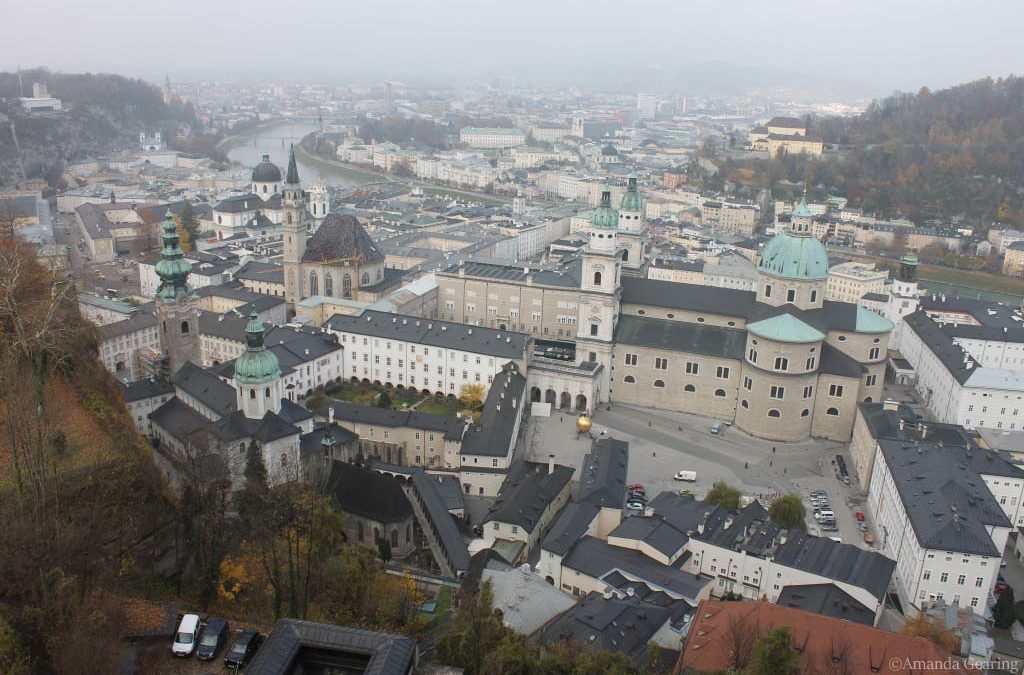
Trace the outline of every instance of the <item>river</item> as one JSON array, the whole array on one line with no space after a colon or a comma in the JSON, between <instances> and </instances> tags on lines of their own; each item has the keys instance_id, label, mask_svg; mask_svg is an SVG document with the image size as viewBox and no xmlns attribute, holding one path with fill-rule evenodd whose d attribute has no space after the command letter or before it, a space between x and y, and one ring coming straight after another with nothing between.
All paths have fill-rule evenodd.
<instances>
[{"instance_id":1,"label":"river","mask_svg":"<svg viewBox=\"0 0 1024 675\"><path fill-rule=\"evenodd\" d=\"M314 122L300 121L281 121L226 140L227 154L229 159L251 168L260 162L263 154L269 154L272 161L280 167L283 175L287 168L289 145L293 143L297 145L304 136L316 130L317 126ZM342 188L350 188L363 184L380 180L343 169L322 165L314 165L298 154L297 159L301 181L307 186L320 179L330 186Z\"/></svg>"}]
</instances>

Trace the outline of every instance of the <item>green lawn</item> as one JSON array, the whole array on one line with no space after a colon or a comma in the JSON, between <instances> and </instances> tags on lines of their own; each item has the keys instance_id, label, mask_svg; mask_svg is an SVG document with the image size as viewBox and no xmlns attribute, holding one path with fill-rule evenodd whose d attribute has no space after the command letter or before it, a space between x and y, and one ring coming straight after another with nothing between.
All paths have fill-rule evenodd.
<instances>
[{"instance_id":1,"label":"green lawn","mask_svg":"<svg viewBox=\"0 0 1024 675\"><path fill-rule=\"evenodd\" d=\"M425 396L421 393L410 394L404 389L378 387L371 384L344 382L326 391L327 395L332 398L364 405L377 405L381 392L386 391L391 402L390 408L398 410L410 407L419 402L416 410L430 414L454 417L463 407L458 400L445 397L439 399L432 396Z\"/></svg>"}]
</instances>

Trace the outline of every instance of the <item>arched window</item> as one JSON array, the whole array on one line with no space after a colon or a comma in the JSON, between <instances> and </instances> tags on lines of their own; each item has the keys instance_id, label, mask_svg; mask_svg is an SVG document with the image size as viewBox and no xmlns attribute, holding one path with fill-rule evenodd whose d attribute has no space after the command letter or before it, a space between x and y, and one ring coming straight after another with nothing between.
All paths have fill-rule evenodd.
<instances>
[{"instance_id":1,"label":"arched window","mask_svg":"<svg viewBox=\"0 0 1024 675\"><path fill-rule=\"evenodd\" d=\"M309 288L310 295L318 295L318 279L317 275L315 271L310 272L309 282L310 290Z\"/></svg>"},{"instance_id":2,"label":"arched window","mask_svg":"<svg viewBox=\"0 0 1024 675\"><path fill-rule=\"evenodd\" d=\"M398 532L396 528L391 531L391 547L398 547Z\"/></svg>"},{"instance_id":3,"label":"arched window","mask_svg":"<svg viewBox=\"0 0 1024 675\"><path fill-rule=\"evenodd\" d=\"M264 184L262 187L263 194L267 192L267 186Z\"/></svg>"},{"instance_id":4,"label":"arched window","mask_svg":"<svg viewBox=\"0 0 1024 675\"><path fill-rule=\"evenodd\" d=\"M599 271L595 272L593 276L594 281L594 285L601 285L602 281L602 273Z\"/></svg>"},{"instance_id":5,"label":"arched window","mask_svg":"<svg viewBox=\"0 0 1024 675\"><path fill-rule=\"evenodd\" d=\"M623 262L627 262L629 259L629 250L624 248L622 258Z\"/></svg>"},{"instance_id":6,"label":"arched window","mask_svg":"<svg viewBox=\"0 0 1024 675\"><path fill-rule=\"evenodd\" d=\"M287 467L288 463L288 458L287 453L282 452L280 458L280 463L282 468L283 468Z\"/></svg>"},{"instance_id":7,"label":"arched window","mask_svg":"<svg viewBox=\"0 0 1024 675\"><path fill-rule=\"evenodd\" d=\"M370 279L368 272L363 272L361 276L361 285L365 286L369 285Z\"/></svg>"},{"instance_id":8,"label":"arched window","mask_svg":"<svg viewBox=\"0 0 1024 675\"><path fill-rule=\"evenodd\" d=\"M363 543L365 535L363 523L360 519L358 522L357 520L358 532L358 540Z\"/></svg>"},{"instance_id":9,"label":"arched window","mask_svg":"<svg viewBox=\"0 0 1024 675\"><path fill-rule=\"evenodd\" d=\"M352 295L352 278L349 273L345 273L343 277L342 284L342 290L343 298L351 299Z\"/></svg>"},{"instance_id":10,"label":"arched window","mask_svg":"<svg viewBox=\"0 0 1024 675\"><path fill-rule=\"evenodd\" d=\"M688 384L684 386L684 392L695 393L696 390L694 385L690 384Z\"/></svg>"},{"instance_id":11,"label":"arched window","mask_svg":"<svg viewBox=\"0 0 1024 675\"><path fill-rule=\"evenodd\" d=\"M726 391L723 389L716 389L714 393L715 397L726 397Z\"/></svg>"},{"instance_id":12,"label":"arched window","mask_svg":"<svg viewBox=\"0 0 1024 675\"><path fill-rule=\"evenodd\" d=\"M780 418L781 414L779 410L775 409L769 409L767 415L770 418Z\"/></svg>"},{"instance_id":13,"label":"arched window","mask_svg":"<svg viewBox=\"0 0 1024 675\"><path fill-rule=\"evenodd\" d=\"M741 407L745 409L748 409L749 407L748 401L744 399L744 400L741 401Z\"/></svg>"},{"instance_id":14,"label":"arched window","mask_svg":"<svg viewBox=\"0 0 1024 675\"><path fill-rule=\"evenodd\" d=\"M809 416L810 412L809 409L804 409L801 413L801 418L803 418Z\"/></svg>"},{"instance_id":15,"label":"arched window","mask_svg":"<svg viewBox=\"0 0 1024 675\"><path fill-rule=\"evenodd\" d=\"M324 279L324 294L329 297L333 295L333 277L330 272L326 272Z\"/></svg>"},{"instance_id":16,"label":"arched window","mask_svg":"<svg viewBox=\"0 0 1024 675\"><path fill-rule=\"evenodd\" d=\"M406 529L405 540L406 544L409 544L411 541L411 525L407 525Z\"/></svg>"},{"instance_id":17,"label":"arched window","mask_svg":"<svg viewBox=\"0 0 1024 675\"><path fill-rule=\"evenodd\" d=\"M255 389L250 389L249 394L250 394L250 398L251 400L255 400L256 398L256 394Z\"/></svg>"},{"instance_id":18,"label":"arched window","mask_svg":"<svg viewBox=\"0 0 1024 675\"><path fill-rule=\"evenodd\" d=\"M635 383L635 379L633 375L629 375L625 376L624 381L626 383Z\"/></svg>"},{"instance_id":19,"label":"arched window","mask_svg":"<svg viewBox=\"0 0 1024 675\"><path fill-rule=\"evenodd\" d=\"M186 335L190 333L190 326L188 320L181 322L180 331L182 335Z\"/></svg>"},{"instance_id":20,"label":"arched window","mask_svg":"<svg viewBox=\"0 0 1024 675\"><path fill-rule=\"evenodd\" d=\"M382 270L378 269L376 273L376 279L378 282L382 280Z\"/></svg>"},{"instance_id":21,"label":"arched window","mask_svg":"<svg viewBox=\"0 0 1024 675\"><path fill-rule=\"evenodd\" d=\"M872 401L872 397L868 396L867 398L866 396L863 402L866 403L871 403Z\"/></svg>"},{"instance_id":22,"label":"arched window","mask_svg":"<svg viewBox=\"0 0 1024 675\"><path fill-rule=\"evenodd\" d=\"M265 398L270 398L271 393L269 387L265 388Z\"/></svg>"},{"instance_id":23,"label":"arched window","mask_svg":"<svg viewBox=\"0 0 1024 675\"><path fill-rule=\"evenodd\" d=\"M374 527L373 531L374 535L374 541L376 542L380 540L380 533L379 528L375 527Z\"/></svg>"},{"instance_id":24,"label":"arched window","mask_svg":"<svg viewBox=\"0 0 1024 675\"><path fill-rule=\"evenodd\" d=\"M838 416L839 412L837 408L832 407L826 410L826 414L830 416Z\"/></svg>"},{"instance_id":25,"label":"arched window","mask_svg":"<svg viewBox=\"0 0 1024 675\"><path fill-rule=\"evenodd\" d=\"M655 380L653 384L654 387L659 388L663 388L665 387L665 383L661 380Z\"/></svg>"}]
</instances>

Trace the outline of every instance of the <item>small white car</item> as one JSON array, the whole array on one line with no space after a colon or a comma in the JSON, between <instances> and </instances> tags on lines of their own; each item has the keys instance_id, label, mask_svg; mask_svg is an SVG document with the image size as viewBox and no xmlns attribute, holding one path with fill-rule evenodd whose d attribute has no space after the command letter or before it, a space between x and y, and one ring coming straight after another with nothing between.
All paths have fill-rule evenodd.
<instances>
[{"instance_id":1,"label":"small white car","mask_svg":"<svg viewBox=\"0 0 1024 675\"><path fill-rule=\"evenodd\" d=\"M187 657L193 653L198 643L198 636L200 624L200 617L195 614L186 614L181 620L172 645L172 653L174 656Z\"/></svg>"},{"instance_id":2,"label":"small white car","mask_svg":"<svg viewBox=\"0 0 1024 675\"><path fill-rule=\"evenodd\" d=\"M674 480L681 481L695 482L697 479L697 475L695 471L691 471L681 470L674 475Z\"/></svg>"},{"instance_id":3,"label":"small white car","mask_svg":"<svg viewBox=\"0 0 1024 675\"><path fill-rule=\"evenodd\" d=\"M825 509L821 510L814 513L815 520L819 520L826 519L833 520L835 519L835 515L833 511Z\"/></svg>"}]
</instances>

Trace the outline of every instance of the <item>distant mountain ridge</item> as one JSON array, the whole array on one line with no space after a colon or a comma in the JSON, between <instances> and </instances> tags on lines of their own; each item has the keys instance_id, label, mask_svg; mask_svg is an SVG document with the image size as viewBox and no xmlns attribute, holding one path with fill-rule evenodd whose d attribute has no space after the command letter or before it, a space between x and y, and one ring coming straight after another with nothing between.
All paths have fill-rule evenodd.
<instances>
[{"instance_id":1,"label":"distant mountain ridge","mask_svg":"<svg viewBox=\"0 0 1024 675\"><path fill-rule=\"evenodd\" d=\"M0 72L0 111L14 123L27 177L45 177L54 185L67 163L122 150L134 145L140 132L152 133L160 130L172 142L177 128L195 126L196 118L191 105L174 101L169 105L164 103L162 92L151 84L117 75L55 73L42 69L21 71L21 86L17 73ZM22 95L30 96L33 82L46 83L50 95L60 99L65 109L63 114L51 116L29 115L22 109L18 97ZM8 123L0 126L0 185L10 185L21 178L18 156Z\"/></svg>"}]
</instances>

